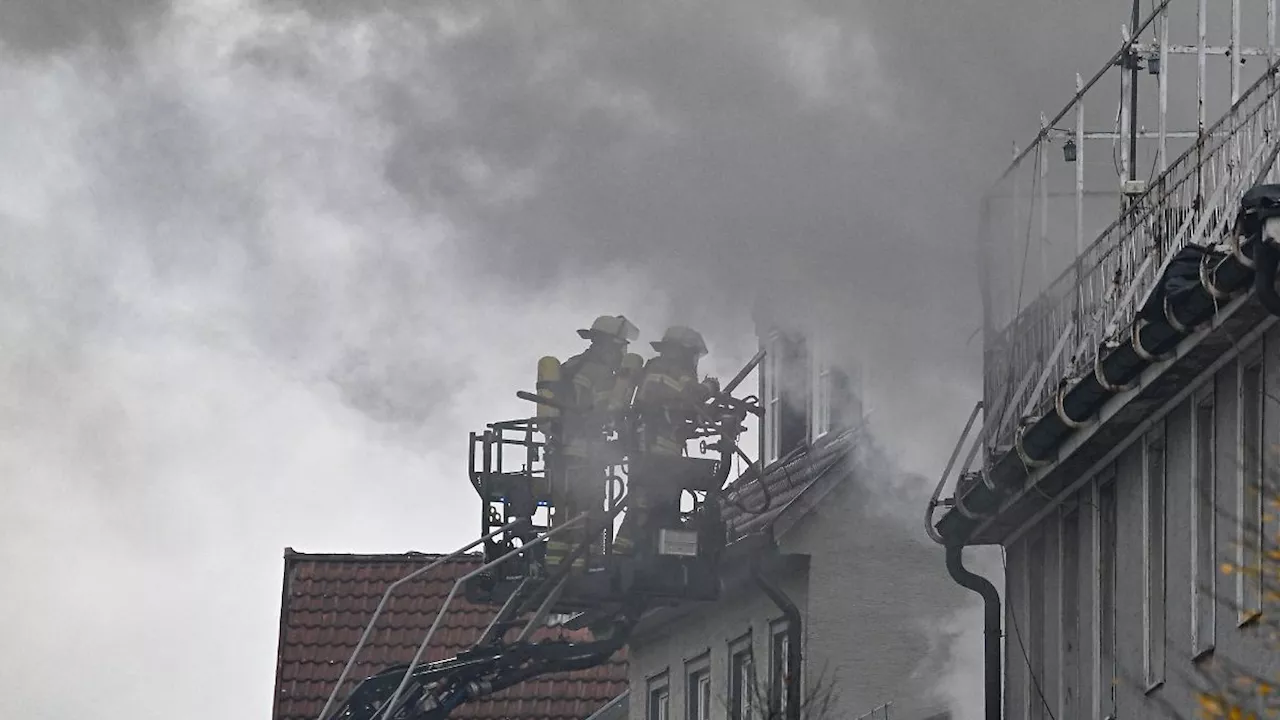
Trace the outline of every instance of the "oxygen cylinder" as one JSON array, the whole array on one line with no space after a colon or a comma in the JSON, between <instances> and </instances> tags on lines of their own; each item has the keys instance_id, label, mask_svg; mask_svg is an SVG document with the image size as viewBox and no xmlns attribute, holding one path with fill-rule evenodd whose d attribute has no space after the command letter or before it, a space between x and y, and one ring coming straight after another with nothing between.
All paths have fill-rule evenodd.
<instances>
[{"instance_id":1,"label":"oxygen cylinder","mask_svg":"<svg viewBox=\"0 0 1280 720\"><path fill-rule=\"evenodd\" d=\"M644 361L640 355L633 353L626 353L623 358L616 376L616 381L610 399L610 409L618 410L628 407L632 400Z\"/></svg>"},{"instance_id":2,"label":"oxygen cylinder","mask_svg":"<svg viewBox=\"0 0 1280 720\"><path fill-rule=\"evenodd\" d=\"M561 365L559 360L552 356L546 356L539 359L537 367L537 379L536 388L538 395L552 400L556 399L555 390L560 380ZM548 418L559 417L560 411L556 408L539 402L537 406L537 418Z\"/></svg>"}]
</instances>

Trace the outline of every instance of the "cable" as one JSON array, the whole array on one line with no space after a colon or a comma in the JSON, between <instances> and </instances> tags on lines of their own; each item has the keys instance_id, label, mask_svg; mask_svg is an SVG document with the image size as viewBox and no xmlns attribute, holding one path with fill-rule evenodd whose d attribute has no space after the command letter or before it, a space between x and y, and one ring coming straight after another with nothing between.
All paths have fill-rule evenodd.
<instances>
[{"instance_id":1,"label":"cable","mask_svg":"<svg viewBox=\"0 0 1280 720\"><path fill-rule=\"evenodd\" d=\"M1011 608L1009 612L1015 635L1028 670L1028 674L1031 679L1036 692L1050 719L1057 720L1043 693L1039 680L1036 676L1019 630L1016 610ZM1002 564L1006 579L1008 576L1007 556L1004 546L1001 546Z\"/></svg>"}]
</instances>

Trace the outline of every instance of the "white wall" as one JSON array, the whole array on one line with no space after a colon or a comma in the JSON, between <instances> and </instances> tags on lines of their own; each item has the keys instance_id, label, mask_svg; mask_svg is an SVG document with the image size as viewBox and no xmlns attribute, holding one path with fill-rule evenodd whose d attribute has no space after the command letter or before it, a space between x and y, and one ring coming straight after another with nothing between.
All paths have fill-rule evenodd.
<instances>
[{"instance_id":1,"label":"white wall","mask_svg":"<svg viewBox=\"0 0 1280 720\"><path fill-rule=\"evenodd\" d=\"M1267 678L1280 671L1280 653L1267 643L1256 626L1238 627L1236 612L1220 602L1216 608L1216 650L1193 661L1191 633L1192 600L1193 406L1201 392L1212 388L1215 399L1216 505L1234 516L1239 498L1238 469L1238 362L1232 361L1213 375L1202 379L1196 392L1162 417L1166 433L1165 520L1166 585L1163 597L1165 632L1164 683L1152 688L1145 687L1144 666L1146 537L1144 533L1143 450L1139 440L1122 452L1113 465L1117 484L1117 656L1125 681L1117 689L1117 714L1124 720L1167 717L1155 700L1164 699L1190 715L1194 713L1193 699L1185 682L1201 664L1225 657ZM1024 635L1028 630L1028 556L1035 533L1057 538L1061 526L1060 513L1053 513L1037 527L1016 540L1008 549L1006 628L1006 718L1023 718L1033 693L1026 663L1008 620L1013 612ZM1097 634L1097 571L1092 563L1093 543L1097 540L1096 479L1087 483L1073 498L1084 510L1078 548L1082 562L1078 580L1089 611L1082 618L1080 633L1086 643L1084 684L1077 689L1087 702L1093 693L1088 680L1099 672L1093 658ZM1265 350L1265 391L1263 442L1270 451L1280 439L1280 332L1274 331L1244 352ZM1042 687L1057 717L1063 717L1060 632L1051 621ZM1238 532L1232 521L1219 517L1215 536L1219 562L1229 560ZM1046 572L1046 618L1060 606L1063 580L1056 572ZM1219 593L1234 599L1234 581L1218 574ZM1086 704L1084 717L1094 717L1091 703ZM1273 603L1266 611L1269 615L1280 611Z\"/></svg>"}]
</instances>

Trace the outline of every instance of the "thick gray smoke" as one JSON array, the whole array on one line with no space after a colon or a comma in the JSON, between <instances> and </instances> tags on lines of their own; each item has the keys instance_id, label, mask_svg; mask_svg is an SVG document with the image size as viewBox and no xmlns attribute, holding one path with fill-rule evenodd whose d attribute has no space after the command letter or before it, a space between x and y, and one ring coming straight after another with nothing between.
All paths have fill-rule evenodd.
<instances>
[{"instance_id":1,"label":"thick gray smoke","mask_svg":"<svg viewBox=\"0 0 1280 720\"><path fill-rule=\"evenodd\" d=\"M725 378L751 351L749 304L763 293L779 307L824 319L845 351L868 362L875 429L907 469L934 475L979 388L978 296L972 253L976 193L1007 158L1008 146L1067 97L1075 70L1089 70L1111 51L1125 8L1097 1L797 2L498 3L6 0L0 4L0 268L0 399L4 596L0 715L123 718L151 706L198 719L269 711L281 566L271 558L287 543L309 551L442 550L464 542L475 526L468 512L441 521L432 509L473 506L463 472L466 430L526 410L512 392L530 384L535 357L575 351L573 329L599 312L626 312L651 339L672 320L704 328L714 351L710 370ZM71 663L99 669L67 693L65 669Z\"/></svg>"}]
</instances>

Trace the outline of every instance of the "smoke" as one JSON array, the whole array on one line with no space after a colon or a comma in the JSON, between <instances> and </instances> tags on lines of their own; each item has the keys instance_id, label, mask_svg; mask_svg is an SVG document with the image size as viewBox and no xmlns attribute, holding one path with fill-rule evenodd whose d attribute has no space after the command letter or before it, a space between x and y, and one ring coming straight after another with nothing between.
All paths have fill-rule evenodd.
<instances>
[{"instance_id":1,"label":"smoke","mask_svg":"<svg viewBox=\"0 0 1280 720\"><path fill-rule=\"evenodd\" d=\"M0 6L0 156L0 345L0 464L6 496L0 560L13 589L0 601L6 642L0 669L15 690L0 698L4 714L125 716L142 702L211 717L269 705L280 564L261 560L287 544L310 551L438 550L463 543L475 527L468 513L440 516L432 508L472 506L463 472L466 431L528 410L512 394L531 383L535 357L576 351L574 329L601 312L625 312L651 340L671 321L704 329L713 352L706 370L726 379L751 352L751 303L821 322L843 354L865 363L875 433L908 473L934 477L979 390L980 322L972 240L976 195L1007 158L1008 146L1067 98L1074 75L1108 56L1127 10L1112 3L990 0L919 2L511 3L293 0L60 2L8 0ZM101 672L62 693L66 662L88 658Z\"/></svg>"}]
</instances>

